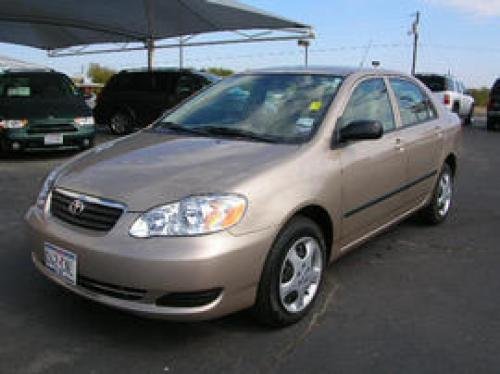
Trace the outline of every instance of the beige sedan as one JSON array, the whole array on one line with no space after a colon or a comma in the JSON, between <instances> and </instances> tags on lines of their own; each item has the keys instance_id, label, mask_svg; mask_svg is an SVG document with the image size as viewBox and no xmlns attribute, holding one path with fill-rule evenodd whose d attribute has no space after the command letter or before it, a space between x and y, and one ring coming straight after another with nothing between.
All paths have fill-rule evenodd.
<instances>
[{"instance_id":1,"label":"beige sedan","mask_svg":"<svg viewBox=\"0 0 500 374\"><path fill-rule=\"evenodd\" d=\"M407 75L395 72L315 67L264 70L235 75L198 94L139 133L99 146L64 164L48 176L37 201L25 217L33 231L32 258L36 267L48 278L82 296L107 305L142 315L172 319L210 319L253 306L257 318L268 324L282 326L296 322L310 311L320 290L327 264L390 226L417 212L430 224L440 223L448 216L451 206L461 131L458 118L444 109L421 83Z\"/></svg>"}]
</instances>

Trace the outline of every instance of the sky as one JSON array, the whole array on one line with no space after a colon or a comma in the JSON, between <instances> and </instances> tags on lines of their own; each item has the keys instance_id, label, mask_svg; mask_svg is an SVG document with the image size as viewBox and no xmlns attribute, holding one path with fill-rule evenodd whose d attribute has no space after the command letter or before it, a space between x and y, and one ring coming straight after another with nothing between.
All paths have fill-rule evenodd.
<instances>
[{"instance_id":1,"label":"sky","mask_svg":"<svg viewBox=\"0 0 500 374\"><path fill-rule=\"evenodd\" d=\"M416 11L421 11L420 40L417 70L421 72L451 73L464 80L468 87L490 86L500 74L500 0L269 0L242 0L247 4L313 26L317 37L310 46L310 64L325 65L359 66L364 59L365 66L376 60L381 62L382 67L407 72L411 70L412 50L412 36L408 34ZM186 48L184 54L185 66L200 68L213 66L229 68L238 71L255 68L303 64L303 50L293 41L282 42ZM0 54L51 67L71 75L81 74L92 61L116 69L140 67L146 65L146 51L84 56L51 58L43 51L31 48L0 43ZM174 49L156 50L155 66L178 66L178 51Z\"/></svg>"}]
</instances>

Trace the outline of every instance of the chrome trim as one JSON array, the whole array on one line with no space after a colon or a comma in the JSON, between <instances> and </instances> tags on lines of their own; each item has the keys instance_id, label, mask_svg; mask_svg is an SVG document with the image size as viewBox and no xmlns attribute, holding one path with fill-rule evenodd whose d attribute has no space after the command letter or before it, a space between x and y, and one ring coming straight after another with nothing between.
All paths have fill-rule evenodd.
<instances>
[{"instance_id":1,"label":"chrome trim","mask_svg":"<svg viewBox=\"0 0 500 374\"><path fill-rule=\"evenodd\" d=\"M125 204L105 199L93 196L83 194L72 191L62 188L54 188L55 191L70 198L77 199L81 200L81 201L95 204L117 209L121 209L125 214L127 207Z\"/></svg>"}]
</instances>

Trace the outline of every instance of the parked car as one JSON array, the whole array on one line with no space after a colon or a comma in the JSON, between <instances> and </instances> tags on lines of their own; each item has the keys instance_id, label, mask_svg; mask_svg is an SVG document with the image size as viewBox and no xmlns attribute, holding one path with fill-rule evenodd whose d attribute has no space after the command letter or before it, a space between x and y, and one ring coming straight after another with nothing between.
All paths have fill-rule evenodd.
<instances>
[{"instance_id":1,"label":"parked car","mask_svg":"<svg viewBox=\"0 0 500 374\"><path fill-rule=\"evenodd\" d=\"M474 110L474 99L465 87L463 82L452 76L447 75L429 74L417 74L416 77L422 81L434 94L445 107L457 114L464 120L464 124L469 125L472 121Z\"/></svg>"},{"instance_id":2,"label":"parked car","mask_svg":"<svg viewBox=\"0 0 500 374\"><path fill-rule=\"evenodd\" d=\"M37 268L51 280L82 296L104 304L143 315L173 319L210 319L253 306L257 316L267 324L282 326L296 322L310 311L321 287L326 265L360 244L417 211L430 224L442 223L450 213L461 133L459 118L446 110L418 80L398 72L317 67L261 70L232 76L193 97L140 133L105 144L55 170L46 180L36 203L25 216L34 233L32 258Z\"/></svg>"},{"instance_id":3,"label":"parked car","mask_svg":"<svg viewBox=\"0 0 500 374\"><path fill-rule=\"evenodd\" d=\"M216 82L220 79L210 74L190 70L168 69L158 69L151 72L144 70L124 70L115 75L107 84L98 99L94 112L97 123L109 126L114 134L121 135L129 133L138 127L144 127L160 117L162 113L176 105L204 87Z\"/></svg>"},{"instance_id":4,"label":"parked car","mask_svg":"<svg viewBox=\"0 0 500 374\"><path fill-rule=\"evenodd\" d=\"M497 80L492 87L490 92L488 105L487 110L487 130L493 130L499 126L500 126L500 79Z\"/></svg>"},{"instance_id":5,"label":"parked car","mask_svg":"<svg viewBox=\"0 0 500 374\"><path fill-rule=\"evenodd\" d=\"M93 144L95 133L94 121L91 111L86 105L83 97L68 77L64 74L48 70L0 70L0 144L3 151L25 151L56 149L81 149L90 148Z\"/></svg>"}]
</instances>

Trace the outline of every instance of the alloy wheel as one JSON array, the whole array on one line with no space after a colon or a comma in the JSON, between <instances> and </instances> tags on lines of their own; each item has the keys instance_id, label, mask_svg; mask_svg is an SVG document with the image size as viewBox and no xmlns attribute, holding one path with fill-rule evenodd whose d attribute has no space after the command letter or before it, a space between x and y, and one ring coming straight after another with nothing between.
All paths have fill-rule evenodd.
<instances>
[{"instance_id":1,"label":"alloy wheel","mask_svg":"<svg viewBox=\"0 0 500 374\"><path fill-rule=\"evenodd\" d=\"M320 245L316 239L312 237L305 237L299 239L292 244L287 253L282 263L279 281L279 292L280 302L287 312L292 313L299 313L305 309L313 300L319 288L323 270L323 260Z\"/></svg>"}]
</instances>

